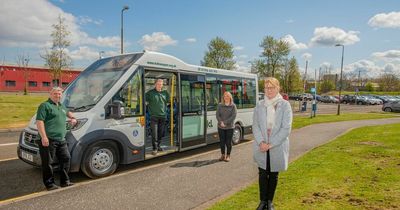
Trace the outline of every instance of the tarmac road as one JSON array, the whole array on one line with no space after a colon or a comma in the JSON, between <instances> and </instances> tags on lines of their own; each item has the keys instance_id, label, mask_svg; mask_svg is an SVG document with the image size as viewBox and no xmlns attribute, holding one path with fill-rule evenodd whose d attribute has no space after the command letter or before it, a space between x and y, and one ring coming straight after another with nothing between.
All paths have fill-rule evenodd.
<instances>
[{"instance_id":1,"label":"tarmac road","mask_svg":"<svg viewBox=\"0 0 400 210\"><path fill-rule=\"evenodd\" d=\"M102 179L79 182L72 187L50 192L43 191L20 198L0 202L0 209L124 209L203 209L218 200L229 195L257 179L257 167L253 164L251 142L248 141L234 147L232 155L232 161L228 163L216 161L219 156L219 152L217 148L202 152L197 154L171 160L160 158L166 161L152 164L121 172L115 175ZM354 121L312 125L303 128L294 130L291 135L290 162L312 149L329 141L351 129L364 126L394 123L400 123L400 118ZM5 171L2 164L1 177L8 176L12 170ZM19 179L18 174L25 170L21 169L10 175L15 179ZM33 180L40 180L40 173L36 172L37 177L29 177ZM14 187L18 189L29 187L25 185L18 185ZM4 181L1 181L1 194L5 193L3 189ZM74 176L73 181L77 182ZM9 167L14 164L10 163Z\"/></svg>"}]
</instances>

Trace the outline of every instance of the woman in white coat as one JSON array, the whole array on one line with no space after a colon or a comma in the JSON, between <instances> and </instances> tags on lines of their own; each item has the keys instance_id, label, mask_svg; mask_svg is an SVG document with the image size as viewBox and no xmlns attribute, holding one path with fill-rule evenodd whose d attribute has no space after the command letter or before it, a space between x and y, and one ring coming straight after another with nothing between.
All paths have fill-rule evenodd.
<instances>
[{"instance_id":1,"label":"woman in white coat","mask_svg":"<svg viewBox=\"0 0 400 210\"><path fill-rule=\"evenodd\" d=\"M255 140L253 144L254 159L258 166L259 172L260 203L256 210L268 209L269 210L274 210L273 203L272 203L278 180L278 176L279 172L287 170L289 155L289 138L292 122L292 110L289 102L283 99L279 93L280 89L279 81L275 78L269 77L265 79L264 87L265 99L258 103L254 111L253 122L252 128Z\"/></svg>"}]
</instances>

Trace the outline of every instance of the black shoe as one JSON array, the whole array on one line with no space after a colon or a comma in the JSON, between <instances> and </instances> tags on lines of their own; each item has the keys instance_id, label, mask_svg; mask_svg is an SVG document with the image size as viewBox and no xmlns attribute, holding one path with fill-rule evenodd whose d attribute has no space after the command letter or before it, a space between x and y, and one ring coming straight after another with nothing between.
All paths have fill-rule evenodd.
<instances>
[{"instance_id":1,"label":"black shoe","mask_svg":"<svg viewBox=\"0 0 400 210\"><path fill-rule=\"evenodd\" d=\"M53 184L52 185L46 186L46 189L49 191L55 190L61 188L57 185Z\"/></svg>"},{"instance_id":2,"label":"black shoe","mask_svg":"<svg viewBox=\"0 0 400 210\"><path fill-rule=\"evenodd\" d=\"M157 151L162 151L164 150L160 147L158 147Z\"/></svg>"},{"instance_id":3,"label":"black shoe","mask_svg":"<svg viewBox=\"0 0 400 210\"><path fill-rule=\"evenodd\" d=\"M75 184L69 181L60 185L62 186L60 187L68 187L73 185Z\"/></svg>"},{"instance_id":4,"label":"black shoe","mask_svg":"<svg viewBox=\"0 0 400 210\"><path fill-rule=\"evenodd\" d=\"M274 210L274 206L272 202L273 201L268 200L267 206L267 210Z\"/></svg>"},{"instance_id":5,"label":"black shoe","mask_svg":"<svg viewBox=\"0 0 400 210\"><path fill-rule=\"evenodd\" d=\"M263 210L267 209L267 202L263 201L260 201L260 202L257 208L255 209L258 210Z\"/></svg>"}]
</instances>

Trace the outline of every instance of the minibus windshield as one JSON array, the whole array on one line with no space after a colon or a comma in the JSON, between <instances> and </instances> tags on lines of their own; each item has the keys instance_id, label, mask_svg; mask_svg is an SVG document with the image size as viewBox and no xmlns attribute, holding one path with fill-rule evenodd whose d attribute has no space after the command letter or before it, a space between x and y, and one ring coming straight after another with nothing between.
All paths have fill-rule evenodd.
<instances>
[{"instance_id":1,"label":"minibus windshield","mask_svg":"<svg viewBox=\"0 0 400 210\"><path fill-rule=\"evenodd\" d=\"M95 62L86 69L70 84L63 94L62 102L71 112L81 112L86 111L95 106L98 102L114 85L121 77L142 54L130 54L124 55L102 59Z\"/></svg>"}]
</instances>

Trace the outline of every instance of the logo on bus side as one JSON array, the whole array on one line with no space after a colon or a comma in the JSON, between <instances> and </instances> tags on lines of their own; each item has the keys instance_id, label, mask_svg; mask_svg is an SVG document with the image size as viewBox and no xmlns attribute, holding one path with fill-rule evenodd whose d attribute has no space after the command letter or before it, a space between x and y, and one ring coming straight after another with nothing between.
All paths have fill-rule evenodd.
<instances>
[{"instance_id":1,"label":"logo on bus side","mask_svg":"<svg viewBox=\"0 0 400 210\"><path fill-rule=\"evenodd\" d=\"M214 121L210 120L208 122L208 128L212 128L213 126L213 122Z\"/></svg>"},{"instance_id":2,"label":"logo on bus side","mask_svg":"<svg viewBox=\"0 0 400 210\"><path fill-rule=\"evenodd\" d=\"M133 137L137 137L139 133L138 130L133 130L133 131L132 135L133 133Z\"/></svg>"}]
</instances>

